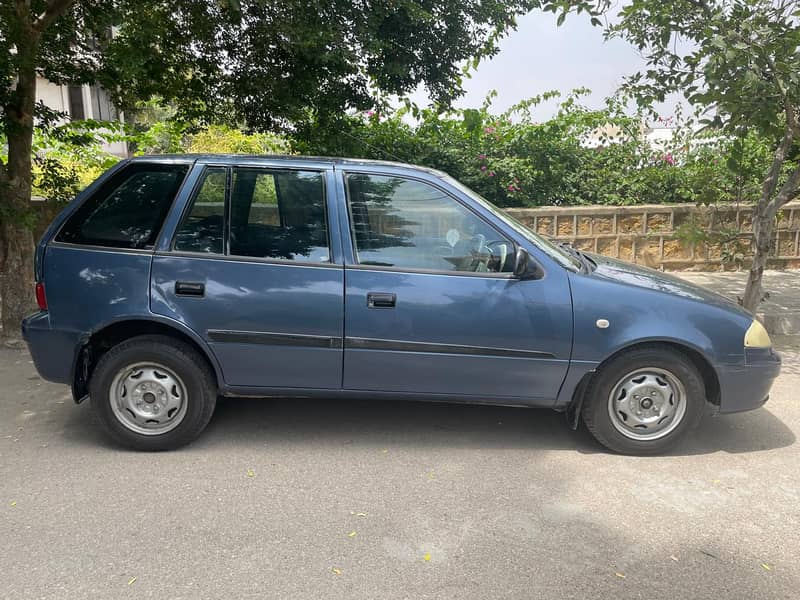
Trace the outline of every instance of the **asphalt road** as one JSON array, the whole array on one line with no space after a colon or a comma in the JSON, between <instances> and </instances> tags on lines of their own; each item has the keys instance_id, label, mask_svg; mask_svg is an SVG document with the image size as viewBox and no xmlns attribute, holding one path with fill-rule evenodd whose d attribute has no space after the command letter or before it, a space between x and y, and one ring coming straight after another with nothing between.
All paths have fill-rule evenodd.
<instances>
[{"instance_id":1,"label":"asphalt road","mask_svg":"<svg viewBox=\"0 0 800 600\"><path fill-rule=\"evenodd\" d=\"M355 401L224 400L206 433L192 446L173 453L149 454L122 451L106 442L87 405L73 406L67 388L40 381L25 351L0 349L0 598L159 598L373 598L456 598L460 599L541 598L797 598L800 593L800 403L800 352L783 342L785 368L766 407L750 413L709 419L673 455L654 458L629 458L604 453L583 429L572 433L556 413L509 408Z\"/></svg>"}]
</instances>

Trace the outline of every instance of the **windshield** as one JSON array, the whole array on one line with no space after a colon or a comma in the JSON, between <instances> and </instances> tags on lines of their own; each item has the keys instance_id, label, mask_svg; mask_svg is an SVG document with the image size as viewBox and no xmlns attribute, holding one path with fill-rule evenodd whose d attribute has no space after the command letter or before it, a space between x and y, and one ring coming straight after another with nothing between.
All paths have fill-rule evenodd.
<instances>
[{"instance_id":1,"label":"windshield","mask_svg":"<svg viewBox=\"0 0 800 600\"><path fill-rule=\"evenodd\" d=\"M536 233L512 216L500 210L477 193L450 176L444 176L446 181L466 194L505 222L518 233L542 250L564 267L574 271L579 271L583 268L581 262L574 256L558 246L548 239Z\"/></svg>"}]
</instances>

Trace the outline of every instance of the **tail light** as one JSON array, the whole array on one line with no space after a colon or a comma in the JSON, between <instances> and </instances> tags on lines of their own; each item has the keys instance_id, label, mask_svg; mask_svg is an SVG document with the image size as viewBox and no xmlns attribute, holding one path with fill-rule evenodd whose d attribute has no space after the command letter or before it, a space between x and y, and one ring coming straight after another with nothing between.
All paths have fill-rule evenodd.
<instances>
[{"instance_id":1,"label":"tail light","mask_svg":"<svg viewBox=\"0 0 800 600\"><path fill-rule=\"evenodd\" d=\"M41 310L47 310L47 303L44 284L41 282L37 282L35 287L35 291L36 299L38 306Z\"/></svg>"}]
</instances>

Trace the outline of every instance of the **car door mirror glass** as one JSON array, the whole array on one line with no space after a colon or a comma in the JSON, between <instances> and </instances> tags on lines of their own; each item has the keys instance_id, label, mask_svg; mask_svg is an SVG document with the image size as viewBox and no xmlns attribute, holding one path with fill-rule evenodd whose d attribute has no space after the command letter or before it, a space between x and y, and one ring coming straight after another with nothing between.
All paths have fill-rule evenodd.
<instances>
[{"instance_id":1,"label":"car door mirror glass","mask_svg":"<svg viewBox=\"0 0 800 600\"><path fill-rule=\"evenodd\" d=\"M539 279L543 274L541 267L531 257L528 251L521 247L518 247L516 252L514 266L513 274L515 278L522 280Z\"/></svg>"}]
</instances>

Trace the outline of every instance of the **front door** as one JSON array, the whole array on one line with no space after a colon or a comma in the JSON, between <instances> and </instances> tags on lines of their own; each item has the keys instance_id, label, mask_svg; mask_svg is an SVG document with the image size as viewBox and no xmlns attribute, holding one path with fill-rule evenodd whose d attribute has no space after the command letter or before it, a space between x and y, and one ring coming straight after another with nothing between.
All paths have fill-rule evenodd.
<instances>
[{"instance_id":1,"label":"front door","mask_svg":"<svg viewBox=\"0 0 800 600\"><path fill-rule=\"evenodd\" d=\"M432 394L545 405L553 403L566 373L571 349L572 315L569 287L565 273L555 270L539 280L521 281L512 276L516 244L458 198L457 193L442 184L395 176L353 172L344 174L354 258L346 267L344 388L350 389Z\"/></svg>"},{"instance_id":2,"label":"front door","mask_svg":"<svg viewBox=\"0 0 800 600\"><path fill-rule=\"evenodd\" d=\"M151 309L156 313L182 321L206 340L219 361L227 385L263 388L340 388L342 371L343 267L333 262L329 234L326 179L331 171L257 167L207 166L201 175L169 248L156 254L152 266Z\"/></svg>"}]
</instances>

